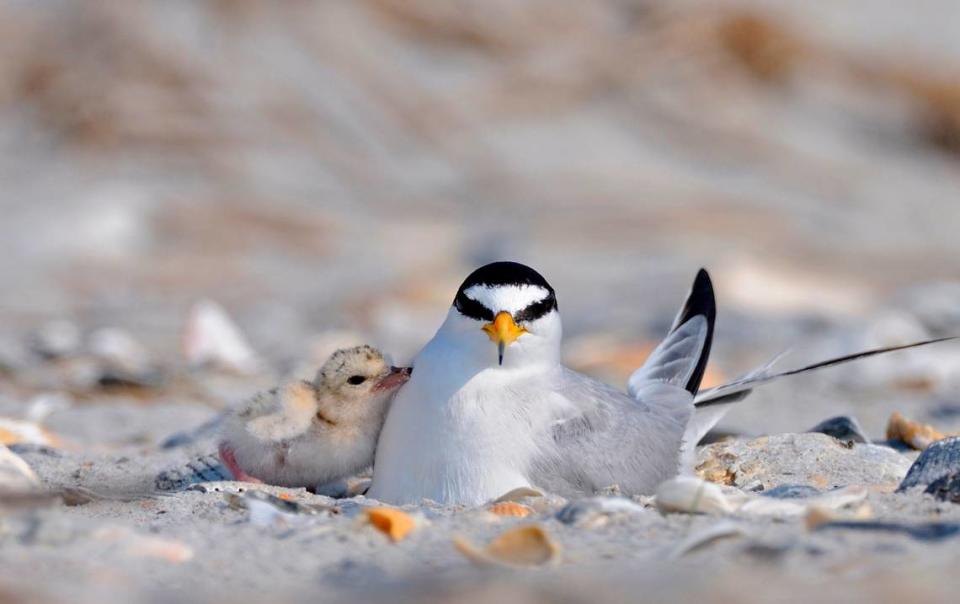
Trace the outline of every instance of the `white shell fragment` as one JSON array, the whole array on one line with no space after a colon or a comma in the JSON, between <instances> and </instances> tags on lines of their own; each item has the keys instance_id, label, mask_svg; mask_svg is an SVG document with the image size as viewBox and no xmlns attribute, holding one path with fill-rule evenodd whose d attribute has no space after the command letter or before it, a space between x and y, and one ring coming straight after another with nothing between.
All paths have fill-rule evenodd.
<instances>
[{"instance_id":1,"label":"white shell fragment","mask_svg":"<svg viewBox=\"0 0 960 604\"><path fill-rule=\"evenodd\" d=\"M0 492L12 492L33 490L40 486L40 480L27 463L4 445L0 444Z\"/></svg>"},{"instance_id":2,"label":"white shell fragment","mask_svg":"<svg viewBox=\"0 0 960 604\"><path fill-rule=\"evenodd\" d=\"M703 530L693 533L670 549L667 555L668 559L677 559L695 550L721 539L746 535L744 528L738 524L728 521L721 521Z\"/></svg>"},{"instance_id":3,"label":"white shell fragment","mask_svg":"<svg viewBox=\"0 0 960 604\"><path fill-rule=\"evenodd\" d=\"M238 328L221 305L211 300L204 299L196 303L189 312L183 339L183 353L190 366L207 366L243 374L256 373L262 366L261 361Z\"/></svg>"},{"instance_id":4,"label":"white shell fragment","mask_svg":"<svg viewBox=\"0 0 960 604\"><path fill-rule=\"evenodd\" d=\"M866 498L868 491L865 487L853 486L834 490L815 496L799 499L781 499L745 492L733 487L725 487L696 478L687 476L681 476L664 482L658 487L655 498L657 509L664 513L675 513L738 514L772 516L800 516L805 514L813 507L829 510L834 510L860 503Z\"/></svg>"}]
</instances>

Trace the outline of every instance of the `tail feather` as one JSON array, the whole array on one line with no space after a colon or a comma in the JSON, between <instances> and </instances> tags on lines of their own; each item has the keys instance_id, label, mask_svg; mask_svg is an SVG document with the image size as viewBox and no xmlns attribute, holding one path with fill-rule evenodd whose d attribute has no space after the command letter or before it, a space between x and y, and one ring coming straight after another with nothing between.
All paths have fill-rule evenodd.
<instances>
[{"instance_id":1,"label":"tail feather","mask_svg":"<svg viewBox=\"0 0 960 604\"><path fill-rule=\"evenodd\" d=\"M753 388L781 378L814 371L869 357L958 339L960 336L949 336L901 345L873 349L830 359L802 367L780 372L772 372L772 367L783 355L778 356L766 365L743 376L727 384L711 388L698 393L695 399L695 407L700 408L711 406L729 404L741 400L750 394Z\"/></svg>"},{"instance_id":2,"label":"tail feather","mask_svg":"<svg viewBox=\"0 0 960 604\"><path fill-rule=\"evenodd\" d=\"M696 394L704 375L711 348L716 314L716 304L711 280L706 270L700 269L690 291L667 336L653 352L644 364L630 376L627 391L634 397L646 383L653 381L669 383L682 387L692 394Z\"/></svg>"},{"instance_id":3,"label":"tail feather","mask_svg":"<svg viewBox=\"0 0 960 604\"><path fill-rule=\"evenodd\" d=\"M155 486L158 491L171 491L183 489L193 484L203 482L233 480L234 476L222 462L217 454L209 454L197 458L184 466L160 472L155 480Z\"/></svg>"}]
</instances>

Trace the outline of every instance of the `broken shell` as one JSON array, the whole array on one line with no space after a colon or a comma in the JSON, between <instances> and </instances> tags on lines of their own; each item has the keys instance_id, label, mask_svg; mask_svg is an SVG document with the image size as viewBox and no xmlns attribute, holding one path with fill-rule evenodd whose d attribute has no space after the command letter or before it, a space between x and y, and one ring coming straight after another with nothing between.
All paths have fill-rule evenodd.
<instances>
[{"instance_id":1,"label":"broken shell","mask_svg":"<svg viewBox=\"0 0 960 604\"><path fill-rule=\"evenodd\" d=\"M59 439L41 426L33 422L4 417L0 417L0 444L6 445L21 444L28 444L57 447L61 444Z\"/></svg>"},{"instance_id":2,"label":"broken shell","mask_svg":"<svg viewBox=\"0 0 960 604\"><path fill-rule=\"evenodd\" d=\"M510 502L518 502L525 498L532 497L539 498L544 496L543 493L535 489L528 487L518 487L507 492L494 500L493 503Z\"/></svg>"},{"instance_id":3,"label":"broken shell","mask_svg":"<svg viewBox=\"0 0 960 604\"><path fill-rule=\"evenodd\" d=\"M687 513L732 513L742 504L747 495L739 492L731 493L736 502L732 501L719 485L690 476L680 476L664 482L656 489L655 503L658 510L662 513L678 512Z\"/></svg>"},{"instance_id":4,"label":"broken shell","mask_svg":"<svg viewBox=\"0 0 960 604\"><path fill-rule=\"evenodd\" d=\"M488 511L499 516L520 517L526 517L532 513L532 509L524 505L511 501L505 501L503 502L495 503L488 508Z\"/></svg>"},{"instance_id":5,"label":"broken shell","mask_svg":"<svg viewBox=\"0 0 960 604\"><path fill-rule=\"evenodd\" d=\"M376 529L385 534L394 542L398 542L407 536L415 527L415 521L410 515L395 508L384 507L366 508L365 513L367 519Z\"/></svg>"},{"instance_id":6,"label":"broken shell","mask_svg":"<svg viewBox=\"0 0 960 604\"><path fill-rule=\"evenodd\" d=\"M20 457L11 451L4 445L0 444L0 490L7 491L32 490L40 485L39 479L27 463Z\"/></svg>"},{"instance_id":7,"label":"broken shell","mask_svg":"<svg viewBox=\"0 0 960 604\"><path fill-rule=\"evenodd\" d=\"M676 559L681 557L688 553L721 539L745 535L746 531L739 525L730 521L721 521L716 524L703 530L690 535L670 550L667 556L671 559Z\"/></svg>"},{"instance_id":8,"label":"broken shell","mask_svg":"<svg viewBox=\"0 0 960 604\"><path fill-rule=\"evenodd\" d=\"M932 443L943 439L946 436L931 426L910 420L904 417L899 412L894 412L889 419L886 435L889 440L904 442L916 450L924 450Z\"/></svg>"},{"instance_id":9,"label":"broken shell","mask_svg":"<svg viewBox=\"0 0 960 604\"><path fill-rule=\"evenodd\" d=\"M455 537L453 543L457 550L473 563L482 566L519 566L523 567L543 565L557 559L559 555L559 548L550 538L543 528L537 525L529 525L509 530L501 534L482 550L460 537Z\"/></svg>"}]
</instances>

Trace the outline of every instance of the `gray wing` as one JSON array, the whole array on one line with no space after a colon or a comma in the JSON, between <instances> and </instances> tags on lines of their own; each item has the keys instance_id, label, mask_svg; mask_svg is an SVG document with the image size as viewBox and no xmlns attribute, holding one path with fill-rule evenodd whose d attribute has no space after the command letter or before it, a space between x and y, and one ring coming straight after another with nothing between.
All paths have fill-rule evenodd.
<instances>
[{"instance_id":1,"label":"gray wing","mask_svg":"<svg viewBox=\"0 0 960 604\"><path fill-rule=\"evenodd\" d=\"M649 494L664 480L673 476L687 463L692 447L687 445L686 433L693 413L693 398L703 377L710 351L716 310L712 284L708 273L701 269L668 335L630 379L627 394L564 367L556 384L556 394L564 399L569 416L556 422L548 445L534 465L531 478L537 486L565 495L583 495L616 484L626 493Z\"/></svg>"},{"instance_id":2,"label":"gray wing","mask_svg":"<svg viewBox=\"0 0 960 604\"><path fill-rule=\"evenodd\" d=\"M569 497L587 495L614 484L630 494L650 494L660 482L677 474L680 461L685 428L693 411L692 395L683 388L668 383L651 382L638 393L639 398L635 399L612 387L564 367L554 385L556 395L562 397L574 413L556 422L530 470L530 478L535 486Z\"/></svg>"}]
</instances>

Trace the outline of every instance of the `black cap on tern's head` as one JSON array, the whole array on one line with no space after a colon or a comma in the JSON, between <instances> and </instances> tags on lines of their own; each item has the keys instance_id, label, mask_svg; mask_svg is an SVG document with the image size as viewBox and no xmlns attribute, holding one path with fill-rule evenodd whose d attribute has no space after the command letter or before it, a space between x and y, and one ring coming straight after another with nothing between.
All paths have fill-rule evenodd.
<instances>
[{"instance_id":1,"label":"black cap on tern's head","mask_svg":"<svg viewBox=\"0 0 960 604\"><path fill-rule=\"evenodd\" d=\"M454 307L461 316L486 323L481 328L497 346L499 364L503 363L503 355L506 347L528 332L526 326L558 309L555 291L541 274L526 265L514 262L503 261L488 264L473 271L464 281L458 290L453 303Z\"/></svg>"}]
</instances>

